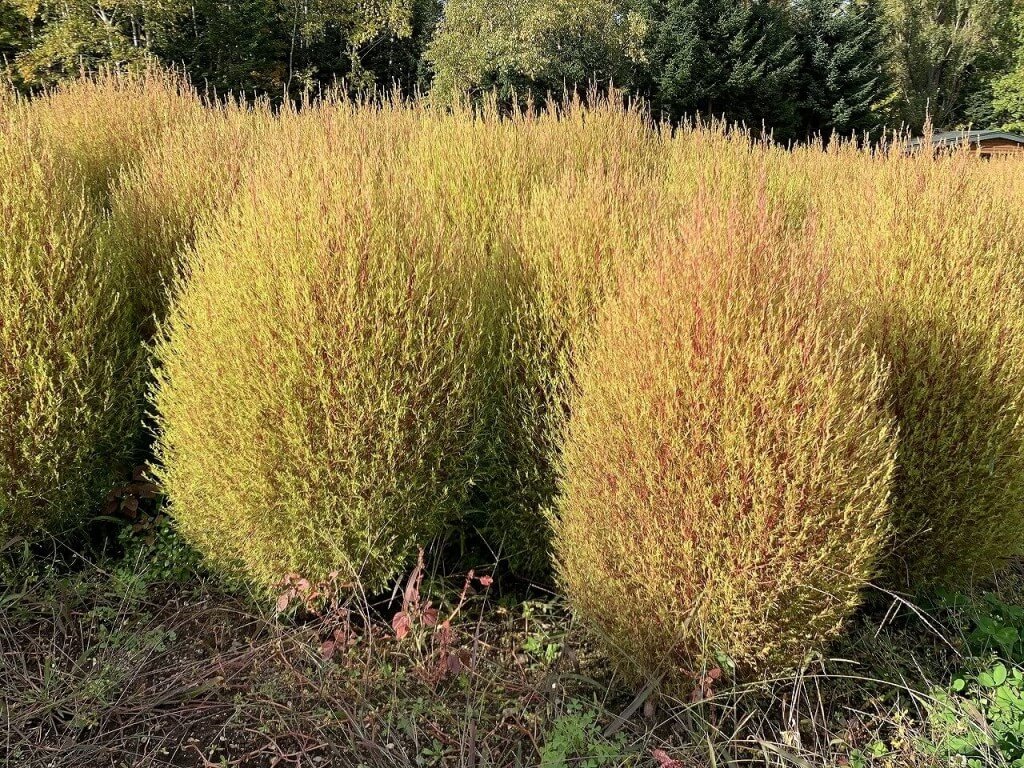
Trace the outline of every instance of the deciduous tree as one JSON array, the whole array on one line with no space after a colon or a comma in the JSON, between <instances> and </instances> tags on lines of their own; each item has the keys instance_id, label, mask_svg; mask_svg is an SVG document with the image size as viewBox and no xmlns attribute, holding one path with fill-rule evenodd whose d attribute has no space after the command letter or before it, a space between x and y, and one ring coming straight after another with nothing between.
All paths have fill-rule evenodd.
<instances>
[{"instance_id":1,"label":"deciduous tree","mask_svg":"<svg viewBox=\"0 0 1024 768\"><path fill-rule=\"evenodd\" d=\"M884 0L885 27L890 53L890 68L894 83L893 119L901 120L913 130L921 130L928 115L935 126L944 128L970 122L971 96L986 89L993 76L1004 70L1011 44L1013 9L1018 0Z\"/></svg>"},{"instance_id":2,"label":"deciduous tree","mask_svg":"<svg viewBox=\"0 0 1024 768\"><path fill-rule=\"evenodd\" d=\"M1024 5L1016 15L1017 46L1012 69L995 80L992 87L993 93L992 105L995 121L1006 130L1024 132Z\"/></svg>"},{"instance_id":3,"label":"deciduous tree","mask_svg":"<svg viewBox=\"0 0 1024 768\"><path fill-rule=\"evenodd\" d=\"M445 6L444 17L426 55L434 70L433 91L443 101L463 93L494 89L506 96L515 91L543 96L549 90L560 94L565 88L585 87L592 82L627 85L635 79L633 73L643 60L643 42L648 26L641 8L629 0L450 0Z\"/></svg>"}]
</instances>

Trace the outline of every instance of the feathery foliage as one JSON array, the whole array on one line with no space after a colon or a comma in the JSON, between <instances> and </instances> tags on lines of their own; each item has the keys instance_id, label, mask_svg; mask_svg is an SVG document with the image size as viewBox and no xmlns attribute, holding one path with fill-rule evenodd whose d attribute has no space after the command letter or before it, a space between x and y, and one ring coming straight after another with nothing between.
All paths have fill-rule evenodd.
<instances>
[{"instance_id":1,"label":"feathery foliage","mask_svg":"<svg viewBox=\"0 0 1024 768\"><path fill-rule=\"evenodd\" d=\"M62 171L81 181L90 199L106 205L112 185L119 172L136 159L146 146L156 143L167 129L186 119L187 115L201 110L201 104L183 79L172 73L152 68L127 73L103 72L96 76L69 81L22 104L24 118L37 124L40 140L51 152Z\"/></svg>"},{"instance_id":2,"label":"feathery foliage","mask_svg":"<svg viewBox=\"0 0 1024 768\"><path fill-rule=\"evenodd\" d=\"M669 687L694 685L710 667L723 667L744 675L797 666L838 632L872 574L887 531L887 502L896 427L884 404L885 365L852 338L836 338L819 271L787 230L786 219L760 199L724 198L705 188L679 224L665 228L653 260L600 313L597 334L580 363L562 462L562 485L555 541L560 581L578 613L630 676L641 679L666 674Z\"/></svg>"},{"instance_id":3,"label":"feathery foliage","mask_svg":"<svg viewBox=\"0 0 1024 768\"><path fill-rule=\"evenodd\" d=\"M112 485L119 463L129 458L141 411L137 379L138 345L133 343L133 327L97 241L97 216L81 188L44 146L33 126L17 119L17 111L0 122L0 283L0 532L24 533L40 527L59 529L74 525L87 513L96 509Z\"/></svg>"},{"instance_id":4,"label":"feathery foliage","mask_svg":"<svg viewBox=\"0 0 1024 768\"><path fill-rule=\"evenodd\" d=\"M109 232L109 247L123 275L124 285L132 287L129 298L144 329L151 326L151 319L165 316L169 287L180 270L184 252L191 246L201 222L228 207L253 165L270 128L277 124L265 101L250 108L235 100L224 104L211 104L200 110L187 110L177 118L174 132L144 148L139 157L119 174L111 192Z\"/></svg>"},{"instance_id":5,"label":"feathery foliage","mask_svg":"<svg viewBox=\"0 0 1024 768\"><path fill-rule=\"evenodd\" d=\"M28 101L4 95L0 115L0 189L4 227L0 237L0 343L4 370L0 382L0 451L5 459L0 474L0 522L17 531L71 526L98 509L106 493L131 467L141 442L146 379L146 359L129 297L137 291L114 252L104 213L115 178L172 124L200 106L177 77L155 71L81 79Z\"/></svg>"},{"instance_id":6,"label":"feathery foliage","mask_svg":"<svg viewBox=\"0 0 1024 768\"><path fill-rule=\"evenodd\" d=\"M979 165L969 152L938 158L883 154L872 158L849 148L835 153L801 152L795 160L812 180L809 192L820 223L819 237L833 269L838 301L864 320L865 340L891 364L890 396L901 425L892 514L899 533L889 576L900 586L962 581L989 575L1008 558L1022 552L1021 538L1013 534L1024 526L1024 310L1021 300L1024 218L1012 203L1011 190L1021 186L999 171L1003 163Z\"/></svg>"},{"instance_id":7,"label":"feathery foliage","mask_svg":"<svg viewBox=\"0 0 1024 768\"><path fill-rule=\"evenodd\" d=\"M467 447L474 444L470 377L467 368L480 343L473 321L472 265L444 243L445 221L420 207L423 197L405 193L402 174L414 112L353 112L343 107L280 122L279 136L243 197L200 236L185 284L158 349L161 478L183 532L215 563L242 571L269 588L291 571L320 582L337 572L341 582L378 590L399 572L412 554L461 514L468 489Z\"/></svg>"},{"instance_id":8,"label":"feathery foliage","mask_svg":"<svg viewBox=\"0 0 1024 768\"><path fill-rule=\"evenodd\" d=\"M31 100L0 96L0 191L6 228L1 234L0 523L6 530L68 526L90 513L142 441L141 395L150 380L152 318L163 323L155 356L159 473L182 531L217 566L243 573L269 590L288 573L377 591L400 573L416 550L451 534L479 535L512 571L541 581L549 576L554 520L558 576L581 617L636 674L668 673L676 682L728 658L742 674L796 664L834 635L873 573L912 589L986 575L1017 553L1024 516L1024 325L1024 181L1013 162L978 163L968 153L907 158L900 148L863 150L851 143L786 149L716 125L660 128L641 110L598 99L527 111L323 98L298 109L202 101L173 76L145 73L84 81Z\"/></svg>"}]
</instances>

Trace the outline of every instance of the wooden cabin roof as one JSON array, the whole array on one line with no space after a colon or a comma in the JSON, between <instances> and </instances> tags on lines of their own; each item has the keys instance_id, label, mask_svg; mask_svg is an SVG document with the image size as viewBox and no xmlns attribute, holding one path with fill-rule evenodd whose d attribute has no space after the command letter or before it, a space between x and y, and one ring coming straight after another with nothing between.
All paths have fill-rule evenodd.
<instances>
[{"instance_id":1,"label":"wooden cabin roof","mask_svg":"<svg viewBox=\"0 0 1024 768\"><path fill-rule=\"evenodd\" d=\"M948 131L934 133L931 137L931 146L936 147L954 146L963 143L979 146L990 143L1008 145L1018 145L1024 150L1024 135L998 130L965 130L963 131ZM909 143L910 148L918 148L924 145L925 141L924 137L912 139Z\"/></svg>"}]
</instances>

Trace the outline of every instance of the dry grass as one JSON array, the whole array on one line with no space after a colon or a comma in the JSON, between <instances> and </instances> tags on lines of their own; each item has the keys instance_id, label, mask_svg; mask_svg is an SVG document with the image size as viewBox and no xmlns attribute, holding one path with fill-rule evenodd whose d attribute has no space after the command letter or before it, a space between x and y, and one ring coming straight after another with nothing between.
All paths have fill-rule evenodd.
<instances>
[{"instance_id":1,"label":"dry grass","mask_svg":"<svg viewBox=\"0 0 1024 768\"><path fill-rule=\"evenodd\" d=\"M187 572L170 581L154 572L154 552L128 542L128 551L116 557L84 556L55 547L27 561L18 553L4 552L4 587L0 594L0 743L7 764L36 768L50 765L227 768L266 766L543 766L657 767L656 750L688 767L846 765L859 754L870 768L949 765L929 748L928 708L935 705L930 690L961 667L965 625L950 612L929 613L901 604L856 620L835 658L815 661L804 672L735 686L716 682L683 699L654 699L644 685L631 689L613 676L558 601L532 599L511 607L473 579L466 594L463 578L428 571L421 589L451 622L447 628L416 623L401 641L384 621L402 604L343 603L317 616L273 617L249 599L231 593L202 573ZM340 641L327 659L324 643Z\"/></svg>"}]
</instances>

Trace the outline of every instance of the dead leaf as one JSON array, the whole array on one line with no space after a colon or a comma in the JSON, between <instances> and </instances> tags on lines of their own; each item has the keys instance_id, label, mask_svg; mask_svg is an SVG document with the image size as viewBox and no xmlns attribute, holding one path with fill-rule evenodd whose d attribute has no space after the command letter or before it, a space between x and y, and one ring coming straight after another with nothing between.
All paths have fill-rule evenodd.
<instances>
[{"instance_id":1,"label":"dead leaf","mask_svg":"<svg viewBox=\"0 0 1024 768\"><path fill-rule=\"evenodd\" d=\"M666 752L660 749L654 749L651 753L653 758L656 760L660 768L684 768L683 763L670 757Z\"/></svg>"},{"instance_id":2,"label":"dead leaf","mask_svg":"<svg viewBox=\"0 0 1024 768\"><path fill-rule=\"evenodd\" d=\"M454 654L449 654L446 659L446 663L447 669L450 674L456 674L460 673L463 667L462 661L458 655Z\"/></svg>"},{"instance_id":3,"label":"dead leaf","mask_svg":"<svg viewBox=\"0 0 1024 768\"><path fill-rule=\"evenodd\" d=\"M401 640L409 634L412 625L409 615L404 611L400 611L393 616L392 626L396 634L397 639Z\"/></svg>"}]
</instances>

